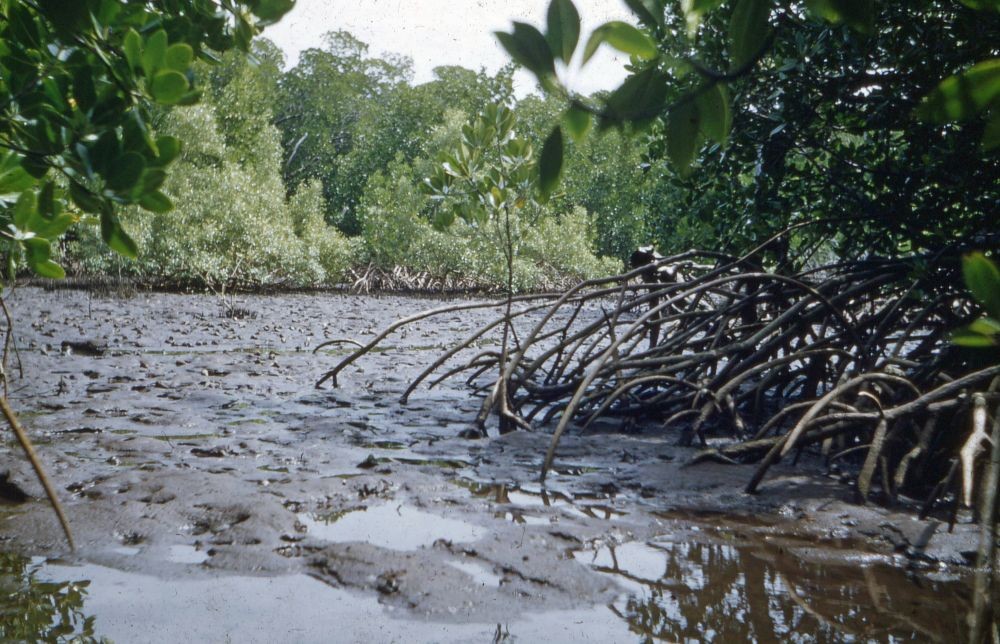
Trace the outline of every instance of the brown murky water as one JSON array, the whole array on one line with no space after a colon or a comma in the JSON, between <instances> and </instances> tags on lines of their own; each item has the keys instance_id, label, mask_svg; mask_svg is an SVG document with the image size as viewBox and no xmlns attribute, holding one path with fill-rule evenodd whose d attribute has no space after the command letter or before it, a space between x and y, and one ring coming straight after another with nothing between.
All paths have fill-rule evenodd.
<instances>
[{"instance_id":1,"label":"brown murky water","mask_svg":"<svg viewBox=\"0 0 1000 644\"><path fill-rule=\"evenodd\" d=\"M348 371L338 391L315 391L311 384L335 359L307 351L326 338L363 339L393 319L436 304L421 299L326 296L245 297L240 304L257 314L247 319L223 318L218 301L208 297L154 294L122 299L24 289L13 297L24 375L11 394L64 496L80 549L68 554L45 503L0 497L0 635L3 641L103 637L122 642L205 641L421 641L630 642L649 641L962 641L972 589L958 560L974 545L972 526L959 525L954 533L906 514L851 505L838 482L790 468L782 469L759 497L740 493L749 469L716 465L683 467L691 451L673 446L669 437L597 434L567 437L547 488L535 483L546 435L520 432L483 441L457 439L478 407L460 381L416 394L407 407L395 402L405 385L446 343L467 334L489 314L467 313L419 323ZM13 444L0 446L0 472L37 500L41 495ZM85 340L104 348L96 356L62 348Z\"/></svg>"}]
</instances>

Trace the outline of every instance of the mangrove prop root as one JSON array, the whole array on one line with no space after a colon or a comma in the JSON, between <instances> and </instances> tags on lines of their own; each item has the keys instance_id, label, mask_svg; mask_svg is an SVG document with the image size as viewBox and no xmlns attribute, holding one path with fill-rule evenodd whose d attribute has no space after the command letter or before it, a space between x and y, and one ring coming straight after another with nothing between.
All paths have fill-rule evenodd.
<instances>
[{"instance_id":1,"label":"mangrove prop root","mask_svg":"<svg viewBox=\"0 0 1000 644\"><path fill-rule=\"evenodd\" d=\"M29 438L5 396L0 396L0 410L17 439L32 467L39 481L42 485L59 521L71 549L75 551L75 544L67 518L53 486Z\"/></svg>"},{"instance_id":2,"label":"mangrove prop root","mask_svg":"<svg viewBox=\"0 0 1000 644\"><path fill-rule=\"evenodd\" d=\"M434 385L446 376L464 376L486 396L480 415L499 414L504 428L555 425L544 460L542 479L554 460L563 434L616 420L622 426L655 427L679 434L681 441L706 443L707 436L724 437L727 443L695 458L759 463L746 488L753 493L773 466L787 456L814 452L826 458L835 453L838 465L856 468L858 491L864 499L879 486L889 498L900 492L937 497L951 492L949 470L971 481L982 464L985 431L983 405L997 405L1000 395L986 386L1000 375L1000 365L985 363L949 345L950 332L977 314L962 285L958 248L911 258L871 258L807 266L804 258L788 257L780 273L768 271L767 248L786 231L739 258L712 251L689 251L619 275L584 281L563 292L514 298L518 310L503 311L469 336L449 347L404 391L404 403L421 383ZM435 315L472 309L505 307L504 300L441 307L400 320L339 362L316 385L329 381L401 327ZM468 358L485 338L494 338L502 327L515 339L507 352ZM959 458L962 445L977 446L971 457ZM667 277L649 280L650 270Z\"/></svg>"}]
</instances>

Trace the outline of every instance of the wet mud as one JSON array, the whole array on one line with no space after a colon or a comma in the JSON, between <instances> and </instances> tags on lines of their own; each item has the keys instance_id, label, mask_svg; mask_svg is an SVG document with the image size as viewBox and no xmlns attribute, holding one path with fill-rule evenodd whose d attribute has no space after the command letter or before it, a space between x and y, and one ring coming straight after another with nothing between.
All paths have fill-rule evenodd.
<instances>
[{"instance_id":1,"label":"wet mud","mask_svg":"<svg viewBox=\"0 0 1000 644\"><path fill-rule=\"evenodd\" d=\"M812 467L779 466L756 496L741 492L753 469L714 463L687 466L693 452L654 432L565 436L545 488L536 482L548 434L519 432L477 440L460 438L479 406L461 378L418 390L404 406L397 401L407 384L446 347L492 317L486 310L427 319L401 331L342 373L338 389L315 390L313 384L347 349L311 354L312 347L334 338L364 342L393 320L440 303L420 298L325 295L248 296L237 298L242 318L217 299L201 295L139 294L129 299L24 287L11 298L23 378L13 381L10 396L60 492L79 547L70 553L44 495L8 433L0 449L0 583L17 590L0 609L0 636L28 640L62 620L72 632L124 641L490 641L799 640L814 641L957 640L972 602L966 562L976 546L976 526L917 520L907 509L853 505L850 487ZM15 607L35 606L30 620Z\"/></svg>"}]
</instances>

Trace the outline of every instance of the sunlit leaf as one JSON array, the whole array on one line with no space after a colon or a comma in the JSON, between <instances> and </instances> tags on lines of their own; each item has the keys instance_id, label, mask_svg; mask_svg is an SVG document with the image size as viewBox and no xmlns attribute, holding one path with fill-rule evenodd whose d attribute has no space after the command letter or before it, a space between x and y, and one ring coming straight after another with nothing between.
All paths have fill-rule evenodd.
<instances>
[{"instance_id":1,"label":"sunlit leaf","mask_svg":"<svg viewBox=\"0 0 1000 644\"><path fill-rule=\"evenodd\" d=\"M974 252L964 256L962 262L963 277L967 286L975 298L984 308L991 317L1000 319L1000 271L995 263L985 257L982 253Z\"/></svg>"},{"instance_id":2,"label":"sunlit leaf","mask_svg":"<svg viewBox=\"0 0 1000 644\"><path fill-rule=\"evenodd\" d=\"M36 212L37 206L36 198L33 191L28 190L21 193L13 209L13 222L16 227L21 230L28 230L28 222L32 215Z\"/></svg>"},{"instance_id":3,"label":"sunlit leaf","mask_svg":"<svg viewBox=\"0 0 1000 644\"><path fill-rule=\"evenodd\" d=\"M974 348L982 348L994 346L998 344L998 339L994 336L986 335L973 331L969 327L964 327L951 332L951 342L957 345Z\"/></svg>"},{"instance_id":4,"label":"sunlit leaf","mask_svg":"<svg viewBox=\"0 0 1000 644\"><path fill-rule=\"evenodd\" d=\"M624 53L637 56L644 59L654 59L659 53L655 42L650 36L633 26L619 21L611 21L600 26L592 33L584 49L583 62L589 61L597 51L601 44L606 43Z\"/></svg>"},{"instance_id":5,"label":"sunlit leaf","mask_svg":"<svg viewBox=\"0 0 1000 644\"><path fill-rule=\"evenodd\" d=\"M134 70L142 66L142 37L133 29L129 29L123 40L123 49L125 56L130 68Z\"/></svg>"},{"instance_id":6,"label":"sunlit leaf","mask_svg":"<svg viewBox=\"0 0 1000 644\"><path fill-rule=\"evenodd\" d=\"M36 180L23 169L19 157L14 153L9 151L0 151L0 202L15 198L23 191L35 186Z\"/></svg>"},{"instance_id":7,"label":"sunlit leaf","mask_svg":"<svg viewBox=\"0 0 1000 644\"><path fill-rule=\"evenodd\" d=\"M45 223L36 230L36 235L50 240L54 240L61 236L78 221L77 217L73 215L64 213Z\"/></svg>"},{"instance_id":8,"label":"sunlit leaf","mask_svg":"<svg viewBox=\"0 0 1000 644\"><path fill-rule=\"evenodd\" d=\"M194 53L192 48L186 43L177 43L172 45L166 50L165 61L167 67L178 72L185 72L190 66L194 58Z\"/></svg>"},{"instance_id":9,"label":"sunlit leaf","mask_svg":"<svg viewBox=\"0 0 1000 644\"><path fill-rule=\"evenodd\" d=\"M153 79L150 87L150 91L154 99L159 103L166 105L172 105L180 102L189 89L189 84L187 79L182 73L172 70L157 72Z\"/></svg>"},{"instance_id":10,"label":"sunlit leaf","mask_svg":"<svg viewBox=\"0 0 1000 644\"><path fill-rule=\"evenodd\" d=\"M166 31L160 29L145 40L141 57L141 63L146 76L151 77L159 70L163 69L166 65L166 55L168 40Z\"/></svg>"},{"instance_id":11,"label":"sunlit leaf","mask_svg":"<svg viewBox=\"0 0 1000 644\"><path fill-rule=\"evenodd\" d=\"M984 317L971 323L968 328L974 332L986 335L1000 335L1000 321L997 320L990 317Z\"/></svg>"},{"instance_id":12,"label":"sunlit leaf","mask_svg":"<svg viewBox=\"0 0 1000 644\"><path fill-rule=\"evenodd\" d=\"M943 123L967 119L977 114L993 102L1000 99L1000 59L992 59L978 64L962 73L946 78L926 97L918 108L917 113L920 118L935 123Z\"/></svg>"},{"instance_id":13,"label":"sunlit leaf","mask_svg":"<svg viewBox=\"0 0 1000 644\"><path fill-rule=\"evenodd\" d=\"M42 277L57 279L63 278L65 274L64 270L57 264L50 260L51 252L50 242L46 239L35 237L21 242L25 250L25 256L26 262L31 270Z\"/></svg>"}]
</instances>

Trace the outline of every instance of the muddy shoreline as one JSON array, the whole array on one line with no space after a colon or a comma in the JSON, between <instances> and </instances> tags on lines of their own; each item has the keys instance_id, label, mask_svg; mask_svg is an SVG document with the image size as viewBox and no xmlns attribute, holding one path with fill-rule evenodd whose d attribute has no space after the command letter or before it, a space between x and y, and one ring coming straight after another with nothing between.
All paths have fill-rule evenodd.
<instances>
[{"instance_id":1,"label":"muddy shoreline","mask_svg":"<svg viewBox=\"0 0 1000 644\"><path fill-rule=\"evenodd\" d=\"M74 290L49 291L27 286L10 297L24 378L13 382L10 396L63 498L79 547L70 554L38 484L8 434L0 449L0 473L31 500L6 493L0 507L0 551L73 565L91 575L143 575L168 583L222 583L229 578L317 581L368 602L365 621L390 613L399 630L379 633L404 640L413 623L475 626L476 631L454 630L455 641L487 635L579 641L581 629L610 641L685 637L712 617L710 602L683 573L675 589L660 568L691 571L742 598L749 618L741 626L718 620L717 633L783 640L782 628L806 623L817 639L834 639L856 626L822 598L855 589L884 588L883 605L864 618L860 639L916 633L927 639L952 640L969 594L966 563L977 544L977 528L964 520L952 531L938 520L919 521L912 512L852 504L850 487L807 466L780 465L753 497L742 492L753 467L706 463L687 467L694 450L675 446L669 436L599 433L565 436L544 489L536 482L548 434L515 433L481 440L458 439L479 407L460 378L418 390L404 407L397 400L407 384L449 344L492 317L492 311L470 311L425 320L405 329L343 373L338 389L315 390L313 384L346 350L310 353L321 342L340 338L363 342L397 318L440 305L441 298L339 294L236 295L235 301L248 315L237 319L213 296L144 292L125 298ZM752 574L799 589L784 599L785 619L769 613ZM108 616L108 631L137 642L143 637ZM940 602L942 588L955 600Z\"/></svg>"}]
</instances>

